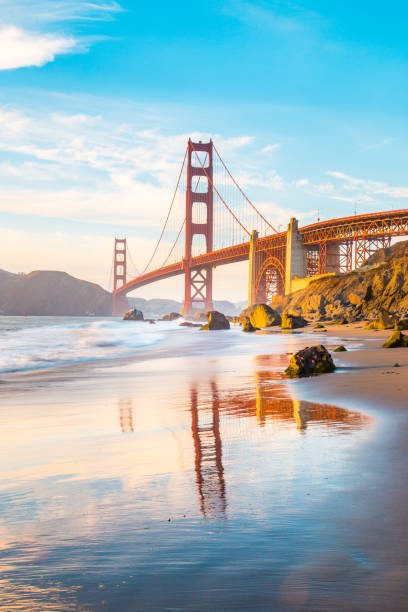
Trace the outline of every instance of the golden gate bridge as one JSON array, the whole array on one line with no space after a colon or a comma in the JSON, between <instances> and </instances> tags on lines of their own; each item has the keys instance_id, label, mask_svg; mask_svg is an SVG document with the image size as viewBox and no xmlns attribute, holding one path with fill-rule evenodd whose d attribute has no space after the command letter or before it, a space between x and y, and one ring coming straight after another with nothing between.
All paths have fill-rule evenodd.
<instances>
[{"instance_id":1,"label":"golden gate bridge","mask_svg":"<svg viewBox=\"0 0 408 612\"><path fill-rule=\"evenodd\" d=\"M296 219L291 219L286 231L277 231L245 194L223 160L213 142L194 142L189 139L173 195L163 227L154 249L144 269L140 271L135 267L125 238L115 238L113 265L113 315L123 314L127 307L126 295L139 287L178 275L185 275L185 289L183 314L190 315L196 310L211 310L213 306L213 269L218 266L249 260L249 281L248 304L270 302L274 296L281 296L296 289L296 279L308 279L327 273L349 272L361 266L376 249L389 246L393 236L408 235L408 209L372 213L333 219L299 227Z\"/></svg>"}]
</instances>

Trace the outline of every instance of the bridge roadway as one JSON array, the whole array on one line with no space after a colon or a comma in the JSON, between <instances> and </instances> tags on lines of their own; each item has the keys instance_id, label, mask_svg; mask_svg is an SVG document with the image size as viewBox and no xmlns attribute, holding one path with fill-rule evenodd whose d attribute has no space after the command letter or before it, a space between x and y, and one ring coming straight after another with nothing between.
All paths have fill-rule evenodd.
<instances>
[{"instance_id":1,"label":"bridge roadway","mask_svg":"<svg viewBox=\"0 0 408 612\"><path fill-rule=\"evenodd\" d=\"M339 218L315 223L299 228L304 246L311 246L334 241L340 243L349 241L366 240L388 237L408 235L408 209L389 211ZM197 256L192 258L188 268L200 268L206 266L216 266L249 260L250 241ZM115 291L115 296L121 296L147 284L185 273L184 261L180 261L146 273L127 282ZM285 231L257 239L257 245L264 250L271 250L284 246L287 232Z\"/></svg>"}]
</instances>

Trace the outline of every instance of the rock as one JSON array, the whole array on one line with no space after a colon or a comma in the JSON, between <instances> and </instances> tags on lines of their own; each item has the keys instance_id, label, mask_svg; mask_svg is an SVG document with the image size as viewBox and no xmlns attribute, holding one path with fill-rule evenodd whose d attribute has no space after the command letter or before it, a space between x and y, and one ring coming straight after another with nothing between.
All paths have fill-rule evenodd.
<instances>
[{"instance_id":1,"label":"rock","mask_svg":"<svg viewBox=\"0 0 408 612\"><path fill-rule=\"evenodd\" d=\"M142 311L139 310L135 308L131 309L125 313L123 319L126 320L143 321L144 317Z\"/></svg>"},{"instance_id":2,"label":"rock","mask_svg":"<svg viewBox=\"0 0 408 612\"><path fill-rule=\"evenodd\" d=\"M206 318L207 316L208 323L200 327L201 330L215 330L230 329L230 324L227 318L221 313L217 311L213 310L206 313Z\"/></svg>"},{"instance_id":3,"label":"rock","mask_svg":"<svg viewBox=\"0 0 408 612\"><path fill-rule=\"evenodd\" d=\"M180 322L179 326L188 327L193 327L200 328L202 327L200 323L194 323L187 321L185 321L181 323Z\"/></svg>"},{"instance_id":4,"label":"rock","mask_svg":"<svg viewBox=\"0 0 408 612\"><path fill-rule=\"evenodd\" d=\"M343 346L345 345L339 345L339 346L335 348L333 352L344 352L348 350Z\"/></svg>"},{"instance_id":5,"label":"rock","mask_svg":"<svg viewBox=\"0 0 408 612\"><path fill-rule=\"evenodd\" d=\"M312 315L329 316L333 318L345 317L349 322L361 319L381 319L380 313L384 313L395 318L400 318L408 317L408 241L401 241L388 248L378 250L367 260L366 265L358 270L344 274L338 274L314 280L306 288L285 296L282 301L282 311L286 312L300 309L302 316L307 318ZM388 322L384 325L388 329Z\"/></svg>"},{"instance_id":6,"label":"rock","mask_svg":"<svg viewBox=\"0 0 408 612\"><path fill-rule=\"evenodd\" d=\"M281 321L281 329L293 329L305 327L307 325L307 321L303 317L291 314L283 313Z\"/></svg>"},{"instance_id":7,"label":"rock","mask_svg":"<svg viewBox=\"0 0 408 612\"><path fill-rule=\"evenodd\" d=\"M244 316L240 318L240 322L242 326L242 331L245 332L254 332L258 330L258 328L254 327L252 324L249 316Z\"/></svg>"},{"instance_id":8,"label":"rock","mask_svg":"<svg viewBox=\"0 0 408 612\"><path fill-rule=\"evenodd\" d=\"M182 317L182 315L178 313L174 312L171 312L171 313L163 315L162 320L165 321L173 321L178 319Z\"/></svg>"},{"instance_id":9,"label":"rock","mask_svg":"<svg viewBox=\"0 0 408 612\"><path fill-rule=\"evenodd\" d=\"M280 325L281 321L281 318L277 311L273 310L271 307L266 304L256 304L242 311L240 318L247 316L250 318L251 323L253 327L259 328L263 328L276 325Z\"/></svg>"},{"instance_id":10,"label":"rock","mask_svg":"<svg viewBox=\"0 0 408 612\"><path fill-rule=\"evenodd\" d=\"M404 318L396 321L395 324L394 329L397 330L408 330L408 318Z\"/></svg>"},{"instance_id":11,"label":"rock","mask_svg":"<svg viewBox=\"0 0 408 612\"><path fill-rule=\"evenodd\" d=\"M385 348L408 347L408 336L405 335L400 332L402 331L395 331L390 337L383 345L382 347Z\"/></svg>"},{"instance_id":12,"label":"rock","mask_svg":"<svg viewBox=\"0 0 408 612\"><path fill-rule=\"evenodd\" d=\"M315 325L314 328L315 329L324 329L324 325L319 323Z\"/></svg>"},{"instance_id":13,"label":"rock","mask_svg":"<svg viewBox=\"0 0 408 612\"><path fill-rule=\"evenodd\" d=\"M295 377L310 376L316 374L333 372L335 369L335 365L330 354L323 345L316 345L318 346L307 347L291 356L289 365L285 372L287 374L291 377Z\"/></svg>"},{"instance_id":14,"label":"rock","mask_svg":"<svg viewBox=\"0 0 408 612\"><path fill-rule=\"evenodd\" d=\"M395 325L393 317L390 316L389 313L381 312L378 318L367 323L366 322L365 328L370 329L381 330L392 329Z\"/></svg>"}]
</instances>

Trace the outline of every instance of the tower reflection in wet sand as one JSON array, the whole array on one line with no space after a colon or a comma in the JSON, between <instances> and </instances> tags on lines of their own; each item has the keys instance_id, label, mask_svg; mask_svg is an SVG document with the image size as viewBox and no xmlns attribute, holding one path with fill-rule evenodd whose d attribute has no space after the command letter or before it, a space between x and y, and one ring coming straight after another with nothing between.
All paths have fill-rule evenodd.
<instances>
[{"instance_id":1,"label":"tower reflection in wet sand","mask_svg":"<svg viewBox=\"0 0 408 612\"><path fill-rule=\"evenodd\" d=\"M201 513L205 518L226 517L226 491L222 458L222 444L220 432L220 407L217 387L215 381L210 381L211 392L209 402L198 407L199 397L197 385L192 386L190 393L191 407L191 428L194 445L195 459L195 470L199 496Z\"/></svg>"}]
</instances>

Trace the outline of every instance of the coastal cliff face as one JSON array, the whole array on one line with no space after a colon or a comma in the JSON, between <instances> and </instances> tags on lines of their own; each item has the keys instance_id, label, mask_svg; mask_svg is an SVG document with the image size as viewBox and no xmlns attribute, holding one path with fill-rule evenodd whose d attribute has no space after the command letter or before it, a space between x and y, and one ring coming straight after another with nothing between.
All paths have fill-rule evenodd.
<instances>
[{"instance_id":1,"label":"coastal cliff face","mask_svg":"<svg viewBox=\"0 0 408 612\"><path fill-rule=\"evenodd\" d=\"M289 295L282 299L282 311L314 318L339 318L344 317L351 321L360 318L374 318L384 311L393 314L406 315L408 311L408 240L396 244L389 248L379 250L370 257L364 266L350 273L319 279L313 282L305 289Z\"/></svg>"},{"instance_id":2,"label":"coastal cliff face","mask_svg":"<svg viewBox=\"0 0 408 612\"><path fill-rule=\"evenodd\" d=\"M28 274L11 274L0 270L0 313L6 315L53 315L74 316L95 315L104 316L112 314L112 295L96 284L75 278L64 272L54 271L35 271Z\"/></svg>"}]
</instances>

